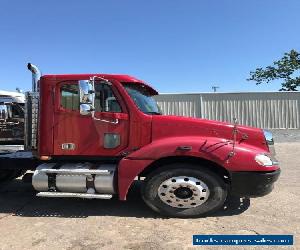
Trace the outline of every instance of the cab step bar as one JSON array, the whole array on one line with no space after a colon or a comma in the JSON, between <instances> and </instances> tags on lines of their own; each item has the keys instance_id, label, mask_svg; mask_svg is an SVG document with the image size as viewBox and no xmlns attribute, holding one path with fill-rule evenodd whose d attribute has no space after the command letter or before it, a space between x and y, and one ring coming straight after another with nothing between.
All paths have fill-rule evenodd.
<instances>
[{"instance_id":1,"label":"cab step bar","mask_svg":"<svg viewBox=\"0 0 300 250\"><path fill-rule=\"evenodd\" d=\"M35 196L40 197L57 197L74 198L91 199L111 199L112 197L112 195L108 194L96 194L80 193L76 193L58 192L40 192Z\"/></svg>"},{"instance_id":2,"label":"cab step bar","mask_svg":"<svg viewBox=\"0 0 300 250\"><path fill-rule=\"evenodd\" d=\"M73 175L94 175L92 174L101 175L110 175L110 172L112 172L108 170L94 169L95 170L91 169L40 169L39 171L46 174L56 174Z\"/></svg>"}]
</instances>

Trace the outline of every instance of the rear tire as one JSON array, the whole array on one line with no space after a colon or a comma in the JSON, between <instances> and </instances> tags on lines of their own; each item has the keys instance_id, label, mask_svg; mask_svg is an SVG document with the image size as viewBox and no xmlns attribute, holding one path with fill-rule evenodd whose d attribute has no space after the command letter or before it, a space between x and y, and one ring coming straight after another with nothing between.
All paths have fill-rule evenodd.
<instances>
[{"instance_id":1,"label":"rear tire","mask_svg":"<svg viewBox=\"0 0 300 250\"><path fill-rule=\"evenodd\" d=\"M186 218L191 217L198 217L206 215L220 209L223 205L227 197L227 186L220 176L206 168L192 164L187 163L174 163L161 168L153 172L147 177L142 189L142 197L146 204L155 211L165 216Z\"/></svg>"}]
</instances>

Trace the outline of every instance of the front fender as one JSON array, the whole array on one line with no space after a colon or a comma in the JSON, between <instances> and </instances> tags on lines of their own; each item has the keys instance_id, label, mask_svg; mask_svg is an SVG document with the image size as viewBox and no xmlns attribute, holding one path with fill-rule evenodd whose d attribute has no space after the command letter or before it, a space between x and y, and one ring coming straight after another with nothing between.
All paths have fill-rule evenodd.
<instances>
[{"instance_id":1,"label":"front fender","mask_svg":"<svg viewBox=\"0 0 300 250\"><path fill-rule=\"evenodd\" d=\"M267 169L257 164L254 158L257 153L264 153L261 148L254 147L244 142L237 142L233 153L233 142L225 139L212 137L194 137L178 137L166 138L157 140L130 154L125 158L120 161L118 169L118 178L119 196L121 200L125 200L128 190L135 178L137 176L146 168L154 162L160 159L174 156L195 157L213 162L230 172L239 171L270 171L278 169L278 166L270 167Z\"/></svg>"},{"instance_id":2,"label":"front fender","mask_svg":"<svg viewBox=\"0 0 300 250\"><path fill-rule=\"evenodd\" d=\"M219 138L211 139L210 137L209 144L207 139L202 137L173 137L171 138L166 138L157 140L130 154L119 162L118 173L118 180L119 198L125 201L128 190L135 178L137 176L154 161L164 158L174 156L188 156L201 158L216 162L218 165L225 161L230 150L227 146L228 142ZM183 148L183 150L179 148Z\"/></svg>"}]
</instances>

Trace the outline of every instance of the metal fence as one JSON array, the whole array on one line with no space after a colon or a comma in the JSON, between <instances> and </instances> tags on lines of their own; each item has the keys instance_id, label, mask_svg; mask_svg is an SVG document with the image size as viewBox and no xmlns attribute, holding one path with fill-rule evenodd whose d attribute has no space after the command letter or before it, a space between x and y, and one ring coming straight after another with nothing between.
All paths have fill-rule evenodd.
<instances>
[{"instance_id":1,"label":"metal fence","mask_svg":"<svg viewBox=\"0 0 300 250\"><path fill-rule=\"evenodd\" d=\"M214 120L233 122L233 118L237 118L239 124L263 128L276 129L300 129L300 92L244 92L242 93L208 93L186 94L162 94L155 97L164 114L185 116L202 118Z\"/></svg>"}]
</instances>

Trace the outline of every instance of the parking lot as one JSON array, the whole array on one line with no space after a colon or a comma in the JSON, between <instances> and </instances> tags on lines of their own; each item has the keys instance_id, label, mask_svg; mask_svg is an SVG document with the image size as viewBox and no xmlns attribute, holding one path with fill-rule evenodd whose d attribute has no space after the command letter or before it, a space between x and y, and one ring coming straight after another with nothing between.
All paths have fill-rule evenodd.
<instances>
[{"instance_id":1,"label":"parking lot","mask_svg":"<svg viewBox=\"0 0 300 250\"><path fill-rule=\"evenodd\" d=\"M295 234L295 242L294 249L300 248L299 238L300 228L300 208L299 204L300 198L300 161L298 157L300 152L300 131L284 131L275 131L277 157L281 164L282 174L272 193L264 197L253 199L230 197L225 205L224 209L209 217L196 219L184 219L162 218L150 210L143 202L138 194L139 186L137 185L131 193L127 202L123 202L116 200L92 200L37 198L30 184L25 184L20 180L0 186L0 249L116 249L196 249L192 245L192 234ZM206 246L201 249L211 249ZM242 249L252 249L250 246Z\"/></svg>"}]
</instances>

